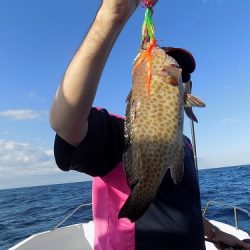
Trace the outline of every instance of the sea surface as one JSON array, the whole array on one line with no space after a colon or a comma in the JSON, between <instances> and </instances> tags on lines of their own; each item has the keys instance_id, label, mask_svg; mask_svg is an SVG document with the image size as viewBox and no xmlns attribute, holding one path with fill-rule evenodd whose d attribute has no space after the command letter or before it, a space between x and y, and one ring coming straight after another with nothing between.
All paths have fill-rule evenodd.
<instances>
[{"instance_id":1,"label":"sea surface","mask_svg":"<svg viewBox=\"0 0 250 250\"><path fill-rule=\"evenodd\" d=\"M91 182L62 184L22 188L0 190L0 250L5 250L33 234L52 229L61 219L79 205L91 203ZM203 209L210 200L238 206L250 212L250 165L239 166L200 170L199 174L202 203ZM230 224L234 223L233 211L231 208L219 205L212 205L208 210L207 217L222 221ZM87 205L78 212L63 224L63 226L76 223L86 222L92 219L91 206ZM240 228L250 233L250 217L239 211L238 216Z\"/></svg>"}]
</instances>

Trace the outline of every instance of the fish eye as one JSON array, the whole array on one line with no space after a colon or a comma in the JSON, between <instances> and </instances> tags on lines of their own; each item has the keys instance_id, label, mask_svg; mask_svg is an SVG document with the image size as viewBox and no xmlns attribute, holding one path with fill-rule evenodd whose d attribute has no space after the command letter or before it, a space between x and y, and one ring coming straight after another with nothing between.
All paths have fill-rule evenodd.
<instances>
[{"instance_id":1,"label":"fish eye","mask_svg":"<svg viewBox=\"0 0 250 250\"><path fill-rule=\"evenodd\" d=\"M172 64L170 65L176 68L180 68L179 65L175 64Z\"/></svg>"}]
</instances>

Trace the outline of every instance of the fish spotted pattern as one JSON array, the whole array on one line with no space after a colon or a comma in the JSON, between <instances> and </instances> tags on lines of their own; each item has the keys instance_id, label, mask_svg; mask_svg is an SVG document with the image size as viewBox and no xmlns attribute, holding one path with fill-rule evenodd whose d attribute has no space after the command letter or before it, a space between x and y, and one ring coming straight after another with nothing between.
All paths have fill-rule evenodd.
<instances>
[{"instance_id":1,"label":"fish spotted pattern","mask_svg":"<svg viewBox=\"0 0 250 250\"><path fill-rule=\"evenodd\" d=\"M154 47L151 52L152 61L151 64L151 80L149 93L147 90L145 83L147 79L147 60L143 60L133 71L133 86L127 100L127 105L125 125L125 142L124 165L127 178L131 189L131 193L124 205L120 211L118 217L126 217L133 221L137 220L147 209L155 197L162 180L167 170L170 168L172 178L175 184L180 183L184 172L183 160L184 156L183 141L184 91L181 76L181 70L175 60L169 56L160 47ZM141 57L138 55L137 60Z\"/></svg>"}]
</instances>

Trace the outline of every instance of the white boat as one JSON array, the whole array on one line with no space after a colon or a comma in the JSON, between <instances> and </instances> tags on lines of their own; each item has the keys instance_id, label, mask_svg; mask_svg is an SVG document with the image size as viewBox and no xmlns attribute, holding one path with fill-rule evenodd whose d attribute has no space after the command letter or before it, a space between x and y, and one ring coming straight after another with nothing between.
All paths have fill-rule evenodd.
<instances>
[{"instance_id":1,"label":"white boat","mask_svg":"<svg viewBox=\"0 0 250 250\"><path fill-rule=\"evenodd\" d=\"M62 227L58 227L78 210L87 205L80 205L71 213L62 220L57 226L50 230L33 235L22 241L13 247L9 248L9 250L93 250L94 232L94 226L93 221L86 223L75 224L68 226ZM234 212L235 225L233 226L218 221L212 220L211 221L213 224L222 230L231 234L242 240L245 239L249 239L250 237L248 233L238 228L237 210L240 210L247 214L250 219L250 213L242 208L225 204L222 205L228 206L233 208ZM206 241L206 250L216 250L215 246L211 243ZM209 206L218 202L209 201L207 205L202 214L206 213Z\"/></svg>"}]
</instances>

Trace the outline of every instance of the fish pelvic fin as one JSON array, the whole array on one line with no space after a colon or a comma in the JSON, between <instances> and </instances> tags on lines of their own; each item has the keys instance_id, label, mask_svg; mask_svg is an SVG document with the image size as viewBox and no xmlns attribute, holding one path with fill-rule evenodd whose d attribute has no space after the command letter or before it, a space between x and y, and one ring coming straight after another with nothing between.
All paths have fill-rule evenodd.
<instances>
[{"instance_id":1,"label":"fish pelvic fin","mask_svg":"<svg viewBox=\"0 0 250 250\"><path fill-rule=\"evenodd\" d=\"M176 185L180 184L180 183L182 180L184 173L184 148L183 144L180 145L178 149L178 153L173 162L173 164L171 168L170 169L171 176L174 183Z\"/></svg>"},{"instance_id":2,"label":"fish pelvic fin","mask_svg":"<svg viewBox=\"0 0 250 250\"><path fill-rule=\"evenodd\" d=\"M150 205L153 199L152 197L148 196L148 194L147 190L143 190L143 185L140 185L140 181L138 181L134 187L131 193L119 212L118 217L119 218L127 218L132 222L136 221L137 220L143 215ZM146 194L145 196L142 194Z\"/></svg>"},{"instance_id":3,"label":"fish pelvic fin","mask_svg":"<svg viewBox=\"0 0 250 250\"><path fill-rule=\"evenodd\" d=\"M190 94L186 94L184 99L185 103L185 107L204 107L207 105L204 102L197 97L193 96Z\"/></svg>"},{"instance_id":4,"label":"fish pelvic fin","mask_svg":"<svg viewBox=\"0 0 250 250\"><path fill-rule=\"evenodd\" d=\"M193 112L192 107L184 107L185 112L189 119L191 119L193 121L198 123L198 119L197 118Z\"/></svg>"}]
</instances>

